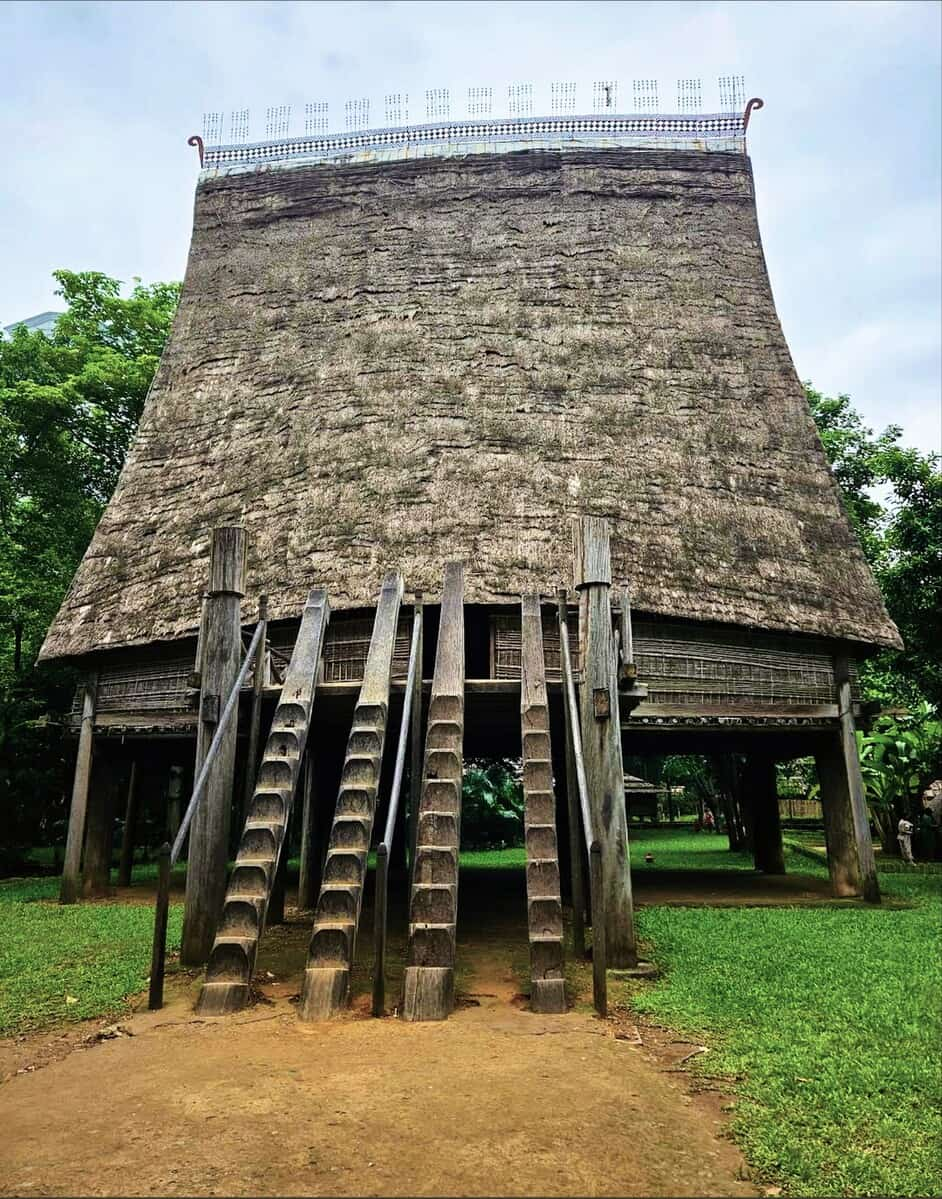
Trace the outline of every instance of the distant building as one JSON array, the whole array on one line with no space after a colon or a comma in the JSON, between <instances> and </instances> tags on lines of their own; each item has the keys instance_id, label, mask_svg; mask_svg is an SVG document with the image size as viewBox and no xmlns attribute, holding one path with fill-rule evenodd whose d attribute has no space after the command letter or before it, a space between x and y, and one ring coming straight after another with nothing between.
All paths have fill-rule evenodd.
<instances>
[{"instance_id":1,"label":"distant building","mask_svg":"<svg viewBox=\"0 0 942 1199\"><path fill-rule=\"evenodd\" d=\"M58 320L64 314L61 312L47 311L26 319L15 322L3 328L2 335L4 340L11 340L14 329L21 326L31 331L38 331L47 336L51 336Z\"/></svg>"}]
</instances>

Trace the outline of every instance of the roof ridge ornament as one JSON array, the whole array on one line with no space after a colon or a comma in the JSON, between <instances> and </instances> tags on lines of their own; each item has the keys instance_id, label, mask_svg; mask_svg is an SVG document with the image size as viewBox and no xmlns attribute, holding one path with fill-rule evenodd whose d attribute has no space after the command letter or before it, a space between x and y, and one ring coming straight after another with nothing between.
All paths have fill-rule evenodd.
<instances>
[{"instance_id":1,"label":"roof ridge ornament","mask_svg":"<svg viewBox=\"0 0 942 1199\"><path fill-rule=\"evenodd\" d=\"M753 110L757 111L764 107L764 101L758 97L753 97L748 102L745 108L743 119L743 133L745 137Z\"/></svg>"}]
</instances>

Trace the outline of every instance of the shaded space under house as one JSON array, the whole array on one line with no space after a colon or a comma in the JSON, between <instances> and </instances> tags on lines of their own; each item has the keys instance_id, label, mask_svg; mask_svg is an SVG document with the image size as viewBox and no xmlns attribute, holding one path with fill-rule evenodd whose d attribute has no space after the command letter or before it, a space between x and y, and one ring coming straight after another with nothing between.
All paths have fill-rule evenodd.
<instances>
[{"instance_id":1,"label":"shaded space under house","mask_svg":"<svg viewBox=\"0 0 942 1199\"><path fill-rule=\"evenodd\" d=\"M881 647L901 644L841 504L778 321L763 259L745 115L489 120L201 149L192 241L179 312L115 493L48 635L41 656L72 660L87 673L72 716L81 736L62 894L66 901L107 886L109 807L133 763L134 791L166 806L174 834L201 766L207 777L190 831L183 961L208 967L202 1010L230 1011L248 1001L255 953L277 886L289 820L298 822L302 856L301 903L314 911L300 1015L316 1020L345 1006L370 846L409 869L409 938L402 1013L413 1020L447 1016L453 1001L462 757L522 756L526 806L527 892L534 1006L562 1007L562 900L572 904L577 948L590 915L600 967L635 962L622 754L743 754L757 867L783 870L774 763L813 754L819 767L833 892L879 899L854 738L857 663ZM234 704L226 705L256 626L261 630ZM227 879L229 838L239 853Z\"/></svg>"}]
</instances>

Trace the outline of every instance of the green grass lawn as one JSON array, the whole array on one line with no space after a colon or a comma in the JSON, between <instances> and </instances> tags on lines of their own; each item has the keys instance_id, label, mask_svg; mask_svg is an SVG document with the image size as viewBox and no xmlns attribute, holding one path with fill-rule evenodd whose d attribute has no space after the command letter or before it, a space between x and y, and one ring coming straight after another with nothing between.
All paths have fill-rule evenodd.
<instances>
[{"instance_id":1,"label":"green grass lawn","mask_svg":"<svg viewBox=\"0 0 942 1199\"><path fill-rule=\"evenodd\" d=\"M0 1035L11 1035L66 1020L72 1021L126 1010L126 997L140 992L147 984L153 928L153 908L148 905L107 904L58 906L58 878L37 878L0 881ZM182 921L182 904L172 904L169 917L168 946L178 948Z\"/></svg>"},{"instance_id":2,"label":"green grass lawn","mask_svg":"<svg viewBox=\"0 0 942 1199\"><path fill-rule=\"evenodd\" d=\"M638 913L639 931L666 972L663 981L632 995L635 1009L671 1027L702 1037L713 1050L696 1061L700 1072L732 1078L739 1097L733 1129L753 1168L763 1180L781 1185L789 1196L942 1195L942 1019L942 966L939 959L942 898L937 878L895 876L880 880L888 897L911 901L912 908L648 908ZM800 868L812 873L815 867L805 859Z\"/></svg>"},{"instance_id":3,"label":"green grass lawn","mask_svg":"<svg viewBox=\"0 0 942 1199\"><path fill-rule=\"evenodd\" d=\"M938 876L883 875L880 882L894 907L648 907L638 912L639 933L665 973L655 984L611 984L612 1000L624 999L646 1016L708 1044L712 1051L692 1063L703 1075L718 1076L738 1097L733 1130L757 1176L791 1195L940 1195L942 1180L938 1147L942 1142L942 957L942 890ZM0 1035L123 1010L126 997L145 988L153 915L151 906L112 903L58 907L56 878L0 882ZM725 836L631 826L634 870L753 870L750 857L728 852ZM462 852L464 867L523 869L524 849ZM786 851L789 870L824 876L822 863ZM169 943L179 946L181 905L171 907ZM135 880L144 881L156 868L150 863L135 868ZM645 851L654 854L654 864L643 863Z\"/></svg>"}]
</instances>

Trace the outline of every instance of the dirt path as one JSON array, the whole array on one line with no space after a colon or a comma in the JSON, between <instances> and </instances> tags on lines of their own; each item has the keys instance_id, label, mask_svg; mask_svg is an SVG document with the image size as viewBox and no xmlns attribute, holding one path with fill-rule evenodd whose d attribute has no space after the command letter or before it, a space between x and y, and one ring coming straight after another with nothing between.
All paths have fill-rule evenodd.
<instances>
[{"instance_id":1,"label":"dirt path","mask_svg":"<svg viewBox=\"0 0 942 1199\"><path fill-rule=\"evenodd\" d=\"M140 1012L123 1023L134 1035L83 1047L75 1030L0 1046L0 1070L14 1075L0 1088L4 1148L0 1195L542 1195L721 1196L756 1195L737 1149L723 1137L720 1104L688 1093L684 1075L664 1068L690 1048L644 1031L645 1042L580 1007L564 1016L542 1017L528 1011L519 993L527 947L516 919L500 920L501 901L490 893L491 923L485 936L472 908L461 952L458 1009L446 1023L415 1025L367 1016L366 962L359 964L354 1007L347 1017L325 1026L301 1025L294 1006L309 926L301 917L266 937L260 963L264 1001L236 1017L200 1020L192 1014L196 980L178 979L161 1013ZM508 892L507 913L521 910ZM27 1062L38 1068L17 1075Z\"/></svg>"}]
</instances>

